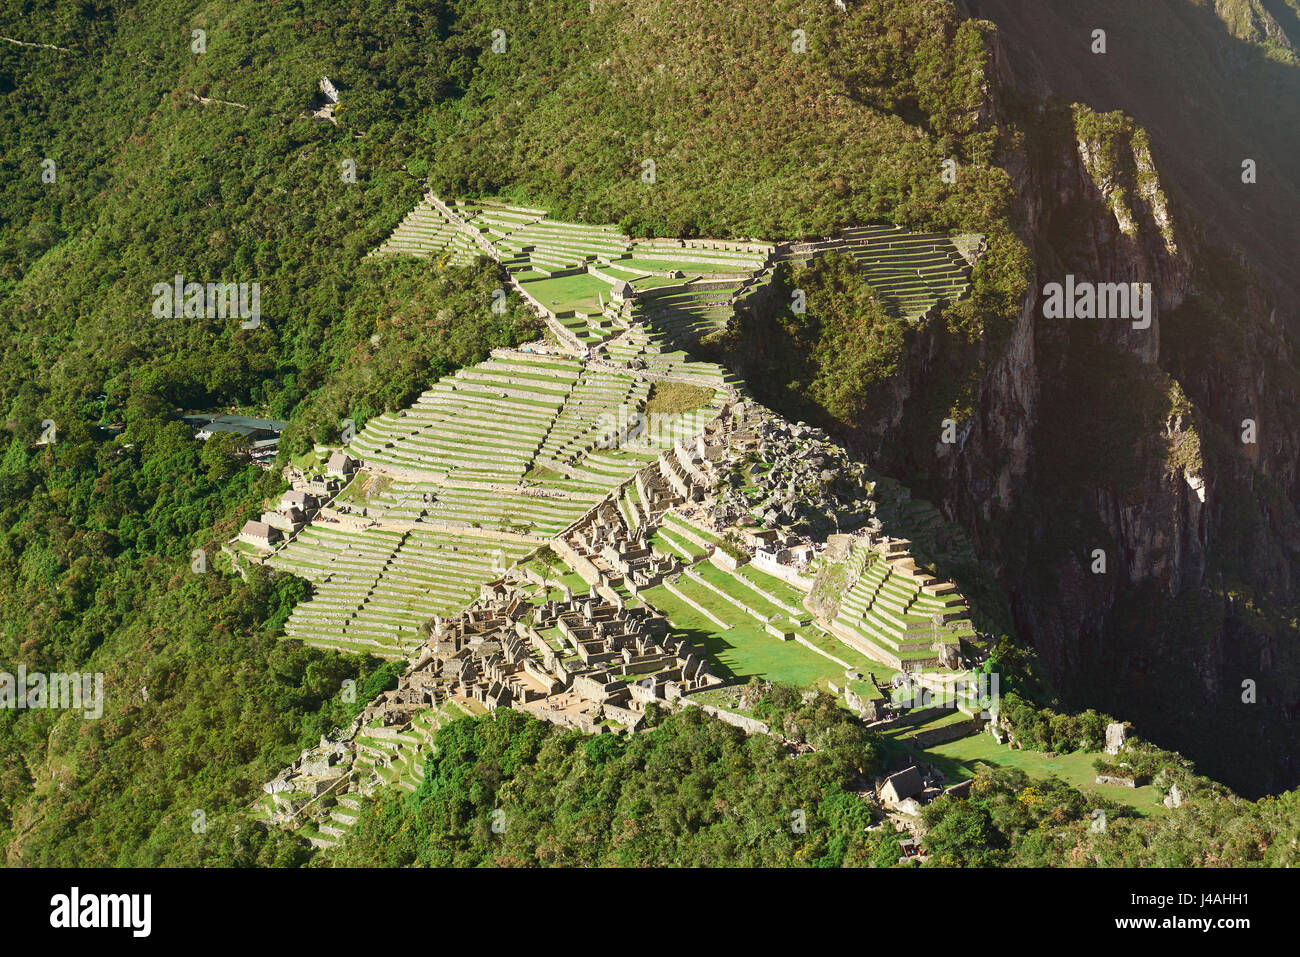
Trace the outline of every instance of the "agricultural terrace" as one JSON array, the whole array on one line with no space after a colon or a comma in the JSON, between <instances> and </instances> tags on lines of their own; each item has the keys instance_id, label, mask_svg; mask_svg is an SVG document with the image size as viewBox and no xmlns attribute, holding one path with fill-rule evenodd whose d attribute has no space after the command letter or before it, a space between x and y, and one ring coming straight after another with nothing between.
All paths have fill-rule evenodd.
<instances>
[{"instance_id":1,"label":"agricultural terrace","mask_svg":"<svg viewBox=\"0 0 1300 957\"><path fill-rule=\"evenodd\" d=\"M717 414L722 395L715 387L649 381L635 372L542 351L500 350L490 360L438 381L409 408L372 418L347 448L362 466L333 503L268 559L270 563L314 582L315 595L295 608L286 625L286 635L316 646L401 658L421 641L420 626L434 615L454 614L477 596L480 587L563 531L654 459L670 439L646 433L634 442L610 442L610 425L642 411L654 386L700 400L696 408L682 409L677 423L689 433ZM691 382L723 383L719 367L682 360L671 367Z\"/></svg>"},{"instance_id":2,"label":"agricultural terrace","mask_svg":"<svg viewBox=\"0 0 1300 957\"><path fill-rule=\"evenodd\" d=\"M562 343L573 353L604 343L634 323L652 328L669 343L689 347L705 336L726 328L735 315L735 303L767 286L779 261L804 263L830 250L842 250L851 256L886 307L909 319L920 319L937 306L960 299L968 291L970 266L983 253L982 237L910 233L888 224L847 228L837 237L820 241L779 244L711 239L631 239L615 227L555 221L543 210L490 199L446 202L429 193L372 256L410 255L434 260L439 266L464 264L483 254L502 264L517 289L545 316Z\"/></svg>"}]
</instances>

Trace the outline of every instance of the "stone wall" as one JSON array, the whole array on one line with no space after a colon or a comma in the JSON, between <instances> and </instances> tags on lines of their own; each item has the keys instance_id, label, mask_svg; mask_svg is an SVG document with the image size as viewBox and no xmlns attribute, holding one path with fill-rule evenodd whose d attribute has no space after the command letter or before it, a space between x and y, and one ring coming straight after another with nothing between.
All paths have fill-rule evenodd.
<instances>
[{"instance_id":1,"label":"stone wall","mask_svg":"<svg viewBox=\"0 0 1300 957\"><path fill-rule=\"evenodd\" d=\"M758 569L781 579L805 592L811 591L813 580L802 575L792 567L784 565L767 558L762 558L756 555L752 560L752 564Z\"/></svg>"},{"instance_id":2,"label":"stone wall","mask_svg":"<svg viewBox=\"0 0 1300 957\"><path fill-rule=\"evenodd\" d=\"M979 732L981 723L971 720L967 720L931 730L919 732L910 736L908 740L915 743L917 747L924 748L960 739Z\"/></svg>"},{"instance_id":3,"label":"stone wall","mask_svg":"<svg viewBox=\"0 0 1300 957\"><path fill-rule=\"evenodd\" d=\"M802 636L796 633L794 636L795 641L808 648L818 654L845 668L845 671L858 670L847 662L821 649L814 645Z\"/></svg>"},{"instance_id":4,"label":"stone wall","mask_svg":"<svg viewBox=\"0 0 1300 957\"><path fill-rule=\"evenodd\" d=\"M709 554L709 561L717 567L728 572L735 572L738 567L748 561L747 557L744 561L736 559L715 546Z\"/></svg>"},{"instance_id":5,"label":"stone wall","mask_svg":"<svg viewBox=\"0 0 1300 957\"><path fill-rule=\"evenodd\" d=\"M586 558L578 553L563 537L558 537L551 542L551 546L558 556L577 572L587 584L599 586L601 582L600 572L595 565Z\"/></svg>"},{"instance_id":6,"label":"stone wall","mask_svg":"<svg viewBox=\"0 0 1300 957\"><path fill-rule=\"evenodd\" d=\"M712 594L720 598L762 623L767 624L767 618L757 611L746 604L741 600L728 594L715 586L691 569L687 568L683 572L686 577L708 590Z\"/></svg>"},{"instance_id":7,"label":"stone wall","mask_svg":"<svg viewBox=\"0 0 1300 957\"><path fill-rule=\"evenodd\" d=\"M711 705L697 703L688 698L681 698L682 703L694 707L700 708L703 712L724 722L739 728L749 734L770 734L770 727L764 722L717 708Z\"/></svg>"},{"instance_id":8,"label":"stone wall","mask_svg":"<svg viewBox=\"0 0 1300 957\"><path fill-rule=\"evenodd\" d=\"M545 707L525 704L515 700L512 704L513 709L524 712L535 718L566 728L574 728L588 734L595 734L600 733L601 727L592 717L584 713L554 712Z\"/></svg>"},{"instance_id":9,"label":"stone wall","mask_svg":"<svg viewBox=\"0 0 1300 957\"><path fill-rule=\"evenodd\" d=\"M1132 777L1126 777L1100 774L1096 776L1095 783L1100 784L1116 786L1134 789L1141 786L1145 783L1144 779Z\"/></svg>"}]
</instances>

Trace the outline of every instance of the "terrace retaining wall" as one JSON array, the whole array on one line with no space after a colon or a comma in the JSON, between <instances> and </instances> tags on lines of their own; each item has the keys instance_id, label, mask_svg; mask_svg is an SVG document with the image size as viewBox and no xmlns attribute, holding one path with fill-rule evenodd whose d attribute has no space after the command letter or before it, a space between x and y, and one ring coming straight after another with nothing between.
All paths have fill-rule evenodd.
<instances>
[{"instance_id":1,"label":"terrace retaining wall","mask_svg":"<svg viewBox=\"0 0 1300 957\"><path fill-rule=\"evenodd\" d=\"M800 574L794 569L789 566L783 565L771 559L755 555L751 562L753 566L796 587L805 592L810 592L813 584L812 580Z\"/></svg>"},{"instance_id":2,"label":"terrace retaining wall","mask_svg":"<svg viewBox=\"0 0 1300 957\"><path fill-rule=\"evenodd\" d=\"M711 705L702 704L685 697L680 699L683 704L698 708L710 716L739 728L749 734L770 734L770 727L762 721L729 712Z\"/></svg>"}]
</instances>

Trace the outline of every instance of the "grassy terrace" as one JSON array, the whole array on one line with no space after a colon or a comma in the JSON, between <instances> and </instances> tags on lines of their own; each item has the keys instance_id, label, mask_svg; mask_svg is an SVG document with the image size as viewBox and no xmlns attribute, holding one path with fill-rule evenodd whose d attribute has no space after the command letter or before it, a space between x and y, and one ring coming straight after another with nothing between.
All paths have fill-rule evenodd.
<instances>
[{"instance_id":1,"label":"grassy terrace","mask_svg":"<svg viewBox=\"0 0 1300 957\"><path fill-rule=\"evenodd\" d=\"M413 718L409 729L391 736L378 734L374 724L361 729L357 737L358 752L354 769L364 775L373 772L382 787L397 787L407 791L414 791L423 779L425 763L431 752L434 734L442 724L464 715L465 711L448 701L420 712ZM343 791L324 797L318 807L329 811L329 816L317 822L305 821L296 831L301 837L319 839L323 848L341 843L357 820L364 798L356 791ZM265 818L274 806L274 799L269 795L259 799L254 814Z\"/></svg>"},{"instance_id":2,"label":"grassy terrace","mask_svg":"<svg viewBox=\"0 0 1300 957\"><path fill-rule=\"evenodd\" d=\"M882 740L898 746L906 745L914 746L913 736L919 733L931 731L970 721L969 716L955 708L920 708L907 712L896 722L878 729Z\"/></svg>"},{"instance_id":3,"label":"grassy terrace","mask_svg":"<svg viewBox=\"0 0 1300 957\"><path fill-rule=\"evenodd\" d=\"M1165 813L1165 809L1158 791L1150 785L1135 789L1095 784L1096 773L1093 764L1098 755L1093 753L1060 754L1050 758L1045 753L1012 749L1007 744L999 745L988 733L979 733L920 751L910 747L904 750L933 763L951 779L958 780L973 777L980 764L1020 769L1032 778L1041 779L1054 775L1087 795L1092 794L1131 806L1144 815Z\"/></svg>"},{"instance_id":4,"label":"grassy terrace","mask_svg":"<svg viewBox=\"0 0 1300 957\"><path fill-rule=\"evenodd\" d=\"M423 779L424 765L431 752L433 737L438 727L467 713L448 700L438 706L427 709L413 718L411 728L393 737L375 735L375 726L361 729L358 738L359 750L356 769L364 772L372 771L384 785L414 791Z\"/></svg>"},{"instance_id":5,"label":"grassy terrace","mask_svg":"<svg viewBox=\"0 0 1300 957\"><path fill-rule=\"evenodd\" d=\"M356 472L336 497L336 503L344 503L365 505L370 499L382 496L392 484L392 479L387 476L362 472Z\"/></svg>"},{"instance_id":6,"label":"grassy terrace","mask_svg":"<svg viewBox=\"0 0 1300 957\"><path fill-rule=\"evenodd\" d=\"M671 620L676 630L704 648L715 674L742 683L753 677L808 686L817 685L824 687L827 680L843 683L843 669L823 657L793 641L783 641L767 633L761 624L700 586L683 577L673 586L721 619L734 625L725 631L660 585L640 592L641 597Z\"/></svg>"},{"instance_id":7,"label":"grassy terrace","mask_svg":"<svg viewBox=\"0 0 1300 957\"><path fill-rule=\"evenodd\" d=\"M634 530L640 526L640 515L634 504L635 493L633 487L629 485L618 499L618 506L620 514L625 524L629 529Z\"/></svg>"},{"instance_id":8,"label":"grassy terrace","mask_svg":"<svg viewBox=\"0 0 1300 957\"><path fill-rule=\"evenodd\" d=\"M499 260L543 303L556 312L597 310L608 284L585 273L547 279L556 271L577 267L595 258L610 277L632 281L642 290L682 281L661 274L679 272L692 279L704 277L747 278L764 265L765 253L682 244L669 240L632 240L615 227L550 221L544 211L509 208L502 203L451 201L451 205L466 219L470 233L455 227L425 201L415 208L377 253L434 257L440 264L468 262L480 254L469 233L488 238ZM963 297L969 284L969 264L958 247L980 237L955 237L937 233L915 234L890 225L881 224L844 230L842 237L867 281L892 308L913 319L941 301ZM721 326L731 313L725 304L729 291L690 293L658 304L664 328L674 335L696 336ZM569 326L584 343L597 343L601 336L578 323Z\"/></svg>"},{"instance_id":9,"label":"grassy terrace","mask_svg":"<svg viewBox=\"0 0 1300 957\"><path fill-rule=\"evenodd\" d=\"M604 340L605 336L600 332L589 327L586 320L578 317L562 317L557 320L581 342L585 345L597 345Z\"/></svg>"},{"instance_id":10,"label":"grassy terrace","mask_svg":"<svg viewBox=\"0 0 1300 957\"><path fill-rule=\"evenodd\" d=\"M421 470L434 474L453 470L499 474L509 481L521 475L561 407L579 370L579 363L533 362L521 357L507 360L492 360L437 382L403 413L382 415L370 420L352 444L352 451L371 464Z\"/></svg>"},{"instance_id":11,"label":"grassy terrace","mask_svg":"<svg viewBox=\"0 0 1300 957\"><path fill-rule=\"evenodd\" d=\"M668 285L675 285L704 278L697 273L686 272L683 278L673 278L665 276L646 275L635 281L634 285L639 291L653 289ZM609 272L609 269L603 270Z\"/></svg>"},{"instance_id":12,"label":"grassy terrace","mask_svg":"<svg viewBox=\"0 0 1300 957\"><path fill-rule=\"evenodd\" d=\"M782 580L759 570L748 563L737 568L736 574L748 582L756 586L764 592L782 602L795 608L802 608L805 595L802 591Z\"/></svg>"},{"instance_id":13,"label":"grassy terrace","mask_svg":"<svg viewBox=\"0 0 1300 957\"><path fill-rule=\"evenodd\" d=\"M640 607L645 603L639 598L632 595L627 586L626 581L622 581L615 587L615 591L622 597L627 607L632 608Z\"/></svg>"},{"instance_id":14,"label":"grassy terrace","mask_svg":"<svg viewBox=\"0 0 1300 957\"><path fill-rule=\"evenodd\" d=\"M697 409L711 401L714 397L713 389L679 382L665 381L653 383L650 388L646 403L645 413L675 414L688 412Z\"/></svg>"},{"instance_id":15,"label":"grassy terrace","mask_svg":"<svg viewBox=\"0 0 1300 957\"><path fill-rule=\"evenodd\" d=\"M364 470L341 499L378 525L362 531L324 522L314 523L275 563L316 583L316 595L293 610L286 633L320 647L397 656L418 640L420 624L433 614L453 613L474 597L480 585L535 546L469 534L498 531L540 537L553 535L656 456L654 449L598 449L596 427L601 412L644 408L651 388L644 380L552 356L514 353L457 372L436 382L407 409L371 417L349 449L363 460ZM563 264L595 256L618 258L628 241L615 231L541 222L533 212L467 204L457 206L463 215L482 218L480 234L489 236L533 296L555 311L598 305L609 284L586 273L540 278ZM641 329L622 357L644 355L647 366L662 372L682 368L722 385L726 373L715 365L690 362L684 353L666 348ZM659 386L656 402L698 427L712 415L719 395L711 389L671 384ZM446 229L431 210L421 210L399 244L445 241ZM702 557L705 550L683 537L680 529L661 531L656 545L678 556ZM705 250L683 252L681 258L701 262L692 273L708 272L707 259L730 257ZM579 595L588 587L574 572L549 569ZM567 322L584 341L598 341L603 335L576 319ZM620 503L629 519L635 519L631 492ZM524 475L541 489L518 486ZM462 526L464 533L443 531L448 526Z\"/></svg>"},{"instance_id":16,"label":"grassy terrace","mask_svg":"<svg viewBox=\"0 0 1300 957\"><path fill-rule=\"evenodd\" d=\"M699 563L693 569L702 579L728 595L741 601L745 606L766 618L776 617L778 624L789 627L790 618L788 610L766 598L746 580L708 563ZM865 673L873 673L883 682L887 682L897 672L888 666L873 660L816 627L811 624L790 629L812 645ZM761 623L741 609L731 606L721 618L736 625L752 623L761 627ZM697 588L707 593L698 583L691 583ZM873 688L866 696L875 697ZM688 592L694 598L697 592Z\"/></svg>"},{"instance_id":17,"label":"grassy terrace","mask_svg":"<svg viewBox=\"0 0 1300 957\"><path fill-rule=\"evenodd\" d=\"M390 236L372 255L401 255L433 259L440 264L449 263L459 265L473 261L480 252L469 239L426 201L422 201L407 215Z\"/></svg>"},{"instance_id":18,"label":"grassy terrace","mask_svg":"<svg viewBox=\"0 0 1300 957\"><path fill-rule=\"evenodd\" d=\"M526 388L536 387L536 391L544 393L567 392L567 380L555 374L562 370L551 369L536 370L529 364L518 364L498 362L490 366L462 371L459 377L468 382L481 382L491 384L498 384L506 388Z\"/></svg>"},{"instance_id":19,"label":"grassy terrace","mask_svg":"<svg viewBox=\"0 0 1300 957\"><path fill-rule=\"evenodd\" d=\"M680 529L712 545L720 544L721 540L719 536L672 512L666 512L664 516L664 523L670 532Z\"/></svg>"},{"instance_id":20,"label":"grassy terrace","mask_svg":"<svg viewBox=\"0 0 1300 957\"><path fill-rule=\"evenodd\" d=\"M609 302L611 285L587 273L561 277L530 280L525 283L526 290L554 312L562 312L575 309L594 311L600 308L598 297L604 296L604 301Z\"/></svg>"},{"instance_id":21,"label":"grassy terrace","mask_svg":"<svg viewBox=\"0 0 1300 957\"><path fill-rule=\"evenodd\" d=\"M706 555L705 550L682 537L673 533L662 526L651 536L650 543L653 549L658 553L675 557L686 562L702 558Z\"/></svg>"},{"instance_id":22,"label":"grassy terrace","mask_svg":"<svg viewBox=\"0 0 1300 957\"><path fill-rule=\"evenodd\" d=\"M645 273L624 268L620 266L601 263L597 267L602 272L614 278L631 282L639 287L652 278L657 279L661 277L652 277Z\"/></svg>"},{"instance_id":23,"label":"grassy terrace","mask_svg":"<svg viewBox=\"0 0 1300 957\"><path fill-rule=\"evenodd\" d=\"M846 645L833 636L813 626L796 628L796 633L811 644L827 653L848 663L864 674L872 673L883 683L887 683L896 674L896 670L887 665L867 657L857 650ZM875 693L869 693L865 697L875 697ZM843 686L843 680L837 683Z\"/></svg>"},{"instance_id":24,"label":"grassy terrace","mask_svg":"<svg viewBox=\"0 0 1300 957\"><path fill-rule=\"evenodd\" d=\"M557 361L544 358L539 355L535 358L530 356L526 361L526 366L531 369L546 370L572 375L578 370L575 361ZM520 360L494 360L494 364L498 367L509 365L514 368L520 365Z\"/></svg>"},{"instance_id":25,"label":"grassy terrace","mask_svg":"<svg viewBox=\"0 0 1300 957\"><path fill-rule=\"evenodd\" d=\"M568 567L559 562L558 557L548 560L539 554L521 563L520 568L534 572L546 579L557 579L571 571ZM549 548L543 550L549 551Z\"/></svg>"},{"instance_id":26,"label":"grassy terrace","mask_svg":"<svg viewBox=\"0 0 1300 957\"><path fill-rule=\"evenodd\" d=\"M326 457L313 448L297 456L291 457L291 464L305 473L315 472L323 468Z\"/></svg>"},{"instance_id":27,"label":"grassy terrace","mask_svg":"<svg viewBox=\"0 0 1300 957\"><path fill-rule=\"evenodd\" d=\"M764 606L775 610L774 614L778 614L802 624L810 623L813 618L813 613L804 609L802 603L797 601L789 601L762 584L741 574L739 568L734 572L728 572L710 564L711 570L726 577L731 588L738 596L748 601L748 596L758 596L762 601Z\"/></svg>"},{"instance_id":28,"label":"grassy terrace","mask_svg":"<svg viewBox=\"0 0 1300 957\"><path fill-rule=\"evenodd\" d=\"M563 587L567 586L574 596L587 595L590 585L576 572L570 571L557 576L553 569L549 577L560 583L560 587L549 587L544 598L537 599L537 603L544 601L558 601L563 600Z\"/></svg>"},{"instance_id":29,"label":"grassy terrace","mask_svg":"<svg viewBox=\"0 0 1300 957\"><path fill-rule=\"evenodd\" d=\"M885 699L886 695L882 694L872 682L865 680L852 680L847 683L847 687L853 691L865 700L873 700L880 701Z\"/></svg>"},{"instance_id":30,"label":"grassy terrace","mask_svg":"<svg viewBox=\"0 0 1300 957\"><path fill-rule=\"evenodd\" d=\"M956 237L940 233L914 234L893 226L876 225L845 229L841 238L849 244L838 247L854 259L864 279L877 293L884 304L909 319L916 319L941 300L955 301L965 295L969 285L970 264L959 249L959 243L970 247L979 237ZM794 254L796 259L807 259L807 254Z\"/></svg>"},{"instance_id":31,"label":"grassy terrace","mask_svg":"<svg viewBox=\"0 0 1300 957\"><path fill-rule=\"evenodd\" d=\"M555 652L558 659L564 664L580 662L580 657L562 638L558 627L551 627L538 631L549 647Z\"/></svg>"},{"instance_id":32,"label":"grassy terrace","mask_svg":"<svg viewBox=\"0 0 1300 957\"><path fill-rule=\"evenodd\" d=\"M469 538L429 531L401 532L382 528L355 529L327 524L311 525L275 557L275 566L316 583L314 597L296 606L285 625L285 635L315 646L398 658L420 641L419 626L434 614L445 614L458 609L473 597L481 583L493 577L501 563L517 560L530 549L526 544Z\"/></svg>"},{"instance_id":33,"label":"grassy terrace","mask_svg":"<svg viewBox=\"0 0 1300 957\"><path fill-rule=\"evenodd\" d=\"M844 594L835 622L836 626L863 642L900 661L924 663L935 660L934 642L955 644L961 636L973 634L973 628L966 617L961 596L955 593L941 596L928 596L908 574L860 547L849 560L849 567L864 569L853 586ZM941 618L945 624L937 629L934 623L935 618Z\"/></svg>"},{"instance_id":34,"label":"grassy terrace","mask_svg":"<svg viewBox=\"0 0 1300 957\"><path fill-rule=\"evenodd\" d=\"M788 612L760 595L732 574L707 562L701 562L692 570L702 579L728 595L742 602L749 608L765 618L778 617L784 619L788 617Z\"/></svg>"}]
</instances>

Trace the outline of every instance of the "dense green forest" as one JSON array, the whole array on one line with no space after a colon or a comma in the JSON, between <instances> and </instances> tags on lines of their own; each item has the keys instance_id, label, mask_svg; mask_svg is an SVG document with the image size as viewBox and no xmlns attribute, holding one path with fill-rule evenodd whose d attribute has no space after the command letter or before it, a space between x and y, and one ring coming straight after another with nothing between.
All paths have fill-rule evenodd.
<instances>
[{"instance_id":1,"label":"dense green forest","mask_svg":"<svg viewBox=\"0 0 1300 957\"><path fill-rule=\"evenodd\" d=\"M1058 779L1032 780L1018 769L981 769L967 798L942 797L923 808L924 844L931 856L926 866L1099 866L1155 867L1292 866L1298 861L1296 844L1298 803L1294 792L1253 803L1237 800L1194 801L1154 819L1138 817L1122 806L1101 807Z\"/></svg>"},{"instance_id":2,"label":"dense green forest","mask_svg":"<svg viewBox=\"0 0 1300 957\"><path fill-rule=\"evenodd\" d=\"M225 573L216 548L282 486L276 471L259 472L229 442L196 443L177 412L233 408L288 420L283 457L338 438L339 422L401 407L438 377L539 331L515 296L502 316L488 308L503 276L489 263L439 272L429 263L363 259L428 187L449 195L505 195L585 222L615 222L636 235L802 237L881 218L913 229L982 232L991 251L974 270L972 295L938 318L955 359L942 407L961 407L1013 321L1026 286L1030 257L1012 222L1010 177L994 160L1018 135L983 115L991 58L985 26L959 18L946 0L861 0L845 19L821 0L772 3L438 0L340 3L51 0L0 10L0 36L63 49L0 43L0 665L103 672L107 698L103 720L39 711L0 711L0 841L7 863L62 865L304 864L303 843L253 826L241 813L266 779L358 707L340 694L345 679L358 679L360 703L392 683L392 668L279 640L281 624L309 586L287 576ZM778 745L688 711L631 740L581 737L509 713L444 728L421 791L369 804L339 861L382 864L508 863L892 865L899 855L892 831L870 831L853 789L881 766L875 743L861 728L823 705L781 698L770 706L806 725L819 750L790 761ZM939 802L931 813L936 863L1239 860L1281 862L1294 853L1294 799L1196 802L1157 825L1123 818L1105 837L1090 836L1080 796L1001 775L980 780L970 801ZM797 369L754 355L819 420L848 426L893 372L907 335L830 260L808 277L812 319L774 316L772 330L807 357ZM262 322L153 316L151 288L173 278L260 283ZM322 74L342 89L336 124L311 121L308 111ZM794 809L807 812L806 835L788 827ZM499 836L488 825L498 807L510 822ZM196 548L208 554L208 572L190 570ZM505 30L506 54L492 52L495 29ZM972 834L988 856L970 860Z\"/></svg>"},{"instance_id":3,"label":"dense green forest","mask_svg":"<svg viewBox=\"0 0 1300 957\"><path fill-rule=\"evenodd\" d=\"M856 795L881 768L879 743L823 694L807 701L798 689L776 685L765 694L755 710L787 736L816 748L791 761L787 746L766 735L749 736L694 709L652 719L653 728L629 738L564 731L514 711L499 711L484 719L460 719L439 730L422 785L411 795L394 791L365 806L344 847L329 862L336 866L728 866L887 867L899 865L901 834L887 821L873 825L868 805ZM1020 769L984 767L977 772L968 797L940 797L923 808L925 866L1287 866L1300 862L1297 796L1293 793L1253 803L1227 797L1213 783L1178 777L1196 797L1160 816L1142 817L1125 805L1087 796L1057 778L1031 779ZM1042 716L1007 696L1029 748L1036 744L1029 720L1075 731L1096 724L1096 717Z\"/></svg>"},{"instance_id":4,"label":"dense green forest","mask_svg":"<svg viewBox=\"0 0 1300 957\"><path fill-rule=\"evenodd\" d=\"M784 865L857 866L895 862L900 854L893 828L867 833L871 811L849 789L877 767L877 754L866 731L827 696L805 704L797 689L780 689L769 697L770 714L798 728L819 750L794 761L772 736L745 734L692 708L673 715L648 714L649 730L629 738L564 731L515 711L501 710L484 719L461 718L439 731L422 786L413 795L388 795L368 805L334 862L346 866L742 866Z\"/></svg>"},{"instance_id":5,"label":"dense green forest","mask_svg":"<svg viewBox=\"0 0 1300 957\"><path fill-rule=\"evenodd\" d=\"M380 37L407 29L401 14L376 3L364 19L377 34L340 36L288 19L267 32L252 3L217 18L160 4L106 6L87 18L82 5L58 4L0 16L0 35L70 46L72 53L0 44L0 403L0 659L7 668L103 672L106 716L94 724L54 712L0 711L0 839L13 863L147 864L198 861L198 849L238 830L223 820L305 745L349 717L339 697L343 680L374 674L378 663L302 649L275 638L306 582L255 575L247 582L222 574L215 547L283 486L277 475L252 468L228 442L197 443L176 412L235 407L290 420L285 455L337 437L340 422L406 404L437 376L537 333L536 321L513 300L501 316L488 308L501 277L488 265L438 274L413 262L361 263L362 256L420 194L420 184L402 168L411 144L398 126L445 90L460 58L454 43L421 51L413 39L387 66L371 57ZM177 274L199 281L260 282L263 322L249 331L236 320L153 316L151 286ZM365 133L312 122L304 114L323 68L350 77L349 115ZM206 53L191 52L191 29L206 29ZM198 103L190 94L246 103L248 108ZM192 834L195 810L214 822L207 834ZM194 549L205 549L208 573L191 572ZM343 160L355 162L356 183L343 176ZM49 422L55 443L37 445Z\"/></svg>"},{"instance_id":6,"label":"dense green forest","mask_svg":"<svg viewBox=\"0 0 1300 957\"><path fill-rule=\"evenodd\" d=\"M765 401L797 417L815 421L839 435L855 435L871 416L872 400L878 398L898 372L907 345L915 336L915 328L904 317L889 314L848 256L836 252L820 257L807 267L796 269L785 263L778 266L766 300L706 347L734 367L742 367ZM807 297L802 313L792 311L792 293L797 287Z\"/></svg>"}]
</instances>

